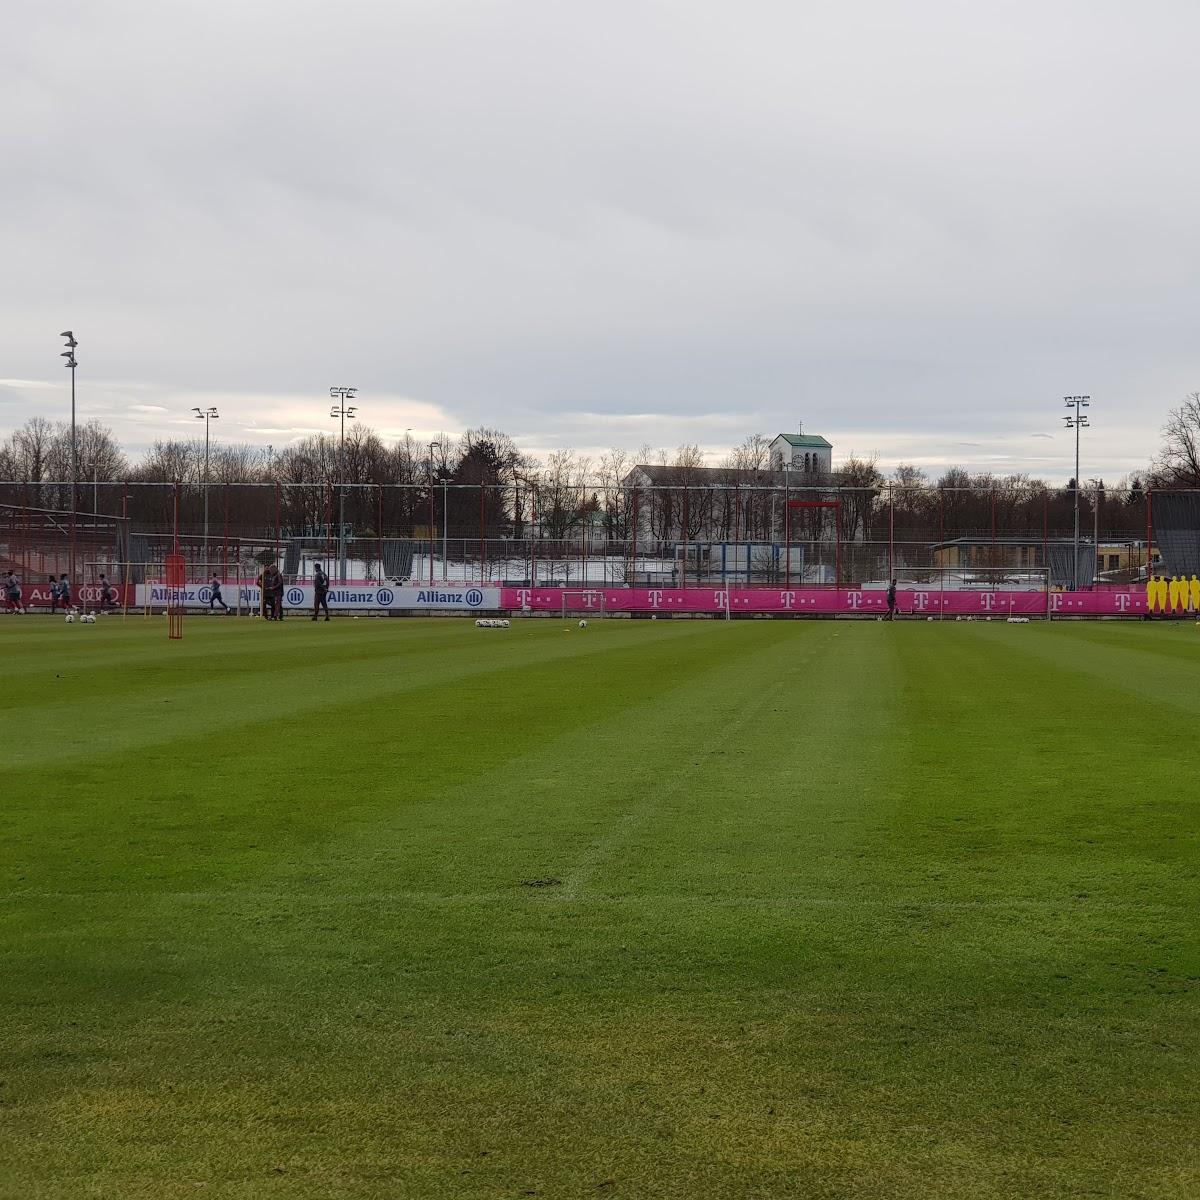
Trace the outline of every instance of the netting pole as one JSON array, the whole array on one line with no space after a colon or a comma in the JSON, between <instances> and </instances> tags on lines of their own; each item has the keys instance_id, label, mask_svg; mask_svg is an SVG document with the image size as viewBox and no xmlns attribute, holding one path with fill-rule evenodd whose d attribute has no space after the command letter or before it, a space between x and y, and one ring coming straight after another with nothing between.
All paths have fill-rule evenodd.
<instances>
[{"instance_id":1,"label":"netting pole","mask_svg":"<svg viewBox=\"0 0 1200 1200\"><path fill-rule=\"evenodd\" d=\"M480 562L479 569L481 586L485 581L486 540L485 529L485 484L481 481L479 488L480 545Z\"/></svg>"},{"instance_id":2,"label":"netting pole","mask_svg":"<svg viewBox=\"0 0 1200 1200\"><path fill-rule=\"evenodd\" d=\"M684 553L683 558L682 581L684 587L687 583L687 563L689 544L688 522L689 518L689 489L685 482L683 497L683 513L682 528Z\"/></svg>"},{"instance_id":3,"label":"netting pole","mask_svg":"<svg viewBox=\"0 0 1200 1200\"><path fill-rule=\"evenodd\" d=\"M128 481L123 481L122 514L124 538L124 552L123 556L125 560L122 578L124 585L124 593L122 603L122 617L124 622L128 614L129 602L129 593L131 588L130 577L130 565L128 561L130 554L128 514Z\"/></svg>"},{"instance_id":4,"label":"netting pole","mask_svg":"<svg viewBox=\"0 0 1200 1200\"><path fill-rule=\"evenodd\" d=\"M991 547L990 545L991 561L990 565L993 569L997 567L996 544L996 517L995 492L993 488L990 493Z\"/></svg>"},{"instance_id":5,"label":"netting pole","mask_svg":"<svg viewBox=\"0 0 1200 1200\"><path fill-rule=\"evenodd\" d=\"M281 489L279 481L277 479L274 485L275 499L275 550L277 564L281 557Z\"/></svg>"},{"instance_id":6,"label":"netting pole","mask_svg":"<svg viewBox=\"0 0 1200 1200\"><path fill-rule=\"evenodd\" d=\"M791 509L789 487L789 471L784 470L784 497L785 519L784 525L785 537L785 586L790 587L790 560L791 540L790 513Z\"/></svg>"},{"instance_id":7,"label":"netting pole","mask_svg":"<svg viewBox=\"0 0 1200 1200\"><path fill-rule=\"evenodd\" d=\"M631 567L632 579L627 582L636 584L637 545L638 539L639 519L638 490L635 485L632 494L632 502L631 506L632 516Z\"/></svg>"},{"instance_id":8,"label":"netting pole","mask_svg":"<svg viewBox=\"0 0 1200 1200\"><path fill-rule=\"evenodd\" d=\"M1153 536L1152 515L1152 489L1148 488L1146 492L1146 536L1145 559L1147 582L1150 578L1151 562L1151 548Z\"/></svg>"},{"instance_id":9,"label":"netting pole","mask_svg":"<svg viewBox=\"0 0 1200 1200\"><path fill-rule=\"evenodd\" d=\"M227 483L222 489L223 509L222 561L222 580L224 580L228 573L229 531L229 487Z\"/></svg>"},{"instance_id":10,"label":"netting pole","mask_svg":"<svg viewBox=\"0 0 1200 1200\"><path fill-rule=\"evenodd\" d=\"M895 577L894 527L894 484L889 482L889 580Z\"/></svg>"},{"instance_id":11,"label":"netting pole","mask_svg":"<svg viewBox=\"0 0 1200 1200\"><path fill-rule=\"evenodd\" d=\"M383 531L383 486L381 483L378 488L377 515L378 513L377 528L378 572L378 580L381 585L384 579Z\"/></svg>"},{"instance_id":12,"label":"netting pole","mask_svg":"<svg viewBox=\"0 0 1200 1200\"><path fill-rule=\"evenodd\" d=\"M791 505L787 500L787 492L785 483L785 587L791 588L790 571L791 531L790 520Z\"/></svg>"}]
</instances>

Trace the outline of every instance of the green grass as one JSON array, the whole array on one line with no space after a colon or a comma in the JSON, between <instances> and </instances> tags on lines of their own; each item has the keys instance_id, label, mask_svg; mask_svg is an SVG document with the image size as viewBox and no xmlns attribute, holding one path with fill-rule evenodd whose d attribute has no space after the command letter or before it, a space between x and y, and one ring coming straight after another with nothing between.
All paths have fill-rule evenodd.
<instances>
[{"instance_id":1,"label":"green grass","mask_svg":"<svg viewBox=\"0 0 1200 1200\"><path fill-rule=\"evenodd\" d=\"M1200 631L1188 625L609 621L565 633L561 620L516 622L504 633L457 621L189 622L183 643L167 644L164 621L105 619L93 628L12 617L0 622L3 835L0 839L0 1197L9 1198L778 1197L1193 1197L1200 1193L1200 991L1197 722L1200 717Z\"/></svg>"}]
</instances>

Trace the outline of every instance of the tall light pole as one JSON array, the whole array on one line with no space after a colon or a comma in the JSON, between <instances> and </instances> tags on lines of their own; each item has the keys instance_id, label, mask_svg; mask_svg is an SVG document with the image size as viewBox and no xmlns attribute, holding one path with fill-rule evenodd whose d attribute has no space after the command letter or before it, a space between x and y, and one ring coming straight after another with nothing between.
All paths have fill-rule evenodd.
<instances>
[{"instance_id":1,"label":"tall light pole","mask_svg":"<svg viewBox=\"0 0 1200 1200\"><path fill-rule=\"evenodd\" d=\"M344 505L346 488L345 481L344 439L346 419L356 419L357 410L355 405L347 405L346 401L353 398L356 394L357 388L330 387L330 394L337 402L331 406L330 415L340 420L339 467L343 478L339 490L339 581L345 584L347 571Z\"/></svg>"},{"instance_id":2,"label":"tall light pole","mask_svg":"<svg viewBox=\"0 0 1200 1200\"><path fill-rule=\"evenodd\" d=\"M433 451L442 449L442 442L430 442L430 587L433 587Z\"/></svg>"},{"instance_id":3,"label":"tall light pole","mask_svg":"<svg viewBox=\"0 0 1200 1200\"><path fill-rule=\"evenodd\" d=\"M1089 417L1081 411L1090 405L1090 396L1064 396L1065 407L1073 409L1073 415L1063 417L1067 429L1075 429L1074 528L1073 541L1074 559L1072 589L1077 588L1079 583L1080 525L1080 429L1089 425Z\"/></svg>"},{"instance_id":4,"label":"tall light pole","mask_svg":"<svg viewBox=\"0 0 1200 1200\"><path fill-rule=\"evenodd\" d=\"M64 364L71 372L71 529L69 555L69 570L73 587L75 582L75 547L77 516L77 493L78 463L76 429L76 400L75 375L77 364L74 351L78 344L71 330L59 334L66 340L66 350L60 355L68 361Z\"/></svg>"},{"instance_id":5,"label":"tall light pole","mask_svg":"<svg viewBox=\"0 0 1200 1200\"><path fill-rule=\"evenodd\" d=\"M206 571L208 567L209 515L209 474L210 452L210 423L212 419L219 419L219 414L215 406L204 409L197 407L192 408L195 418L204 421L206 427L203 484L203 505L204 517L203 554Z\"/></svg>"}]
</instances>

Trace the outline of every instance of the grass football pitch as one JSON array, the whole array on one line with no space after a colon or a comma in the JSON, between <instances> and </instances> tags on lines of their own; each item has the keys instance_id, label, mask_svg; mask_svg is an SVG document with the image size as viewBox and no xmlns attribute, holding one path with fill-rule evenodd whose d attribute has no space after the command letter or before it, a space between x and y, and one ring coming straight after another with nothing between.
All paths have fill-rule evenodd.
<instances>
[{"instance_id":1,"label":"grass football pitch","mask_svg":"<svg viewBox=\"0 0 1200 1200\"><path fill-rule=\"evenodd\" d=\"M860 1197L864 1199L1200 1196L1200 751L1200 629L1183 625L710 621L516 621L504 632L456 620L188 621L183 642L168 644L164 620L104 618L93 627L18 616L0 622L3 832L0 851L0 1198L110 1198Z\"/></svg>"}]
</instances>

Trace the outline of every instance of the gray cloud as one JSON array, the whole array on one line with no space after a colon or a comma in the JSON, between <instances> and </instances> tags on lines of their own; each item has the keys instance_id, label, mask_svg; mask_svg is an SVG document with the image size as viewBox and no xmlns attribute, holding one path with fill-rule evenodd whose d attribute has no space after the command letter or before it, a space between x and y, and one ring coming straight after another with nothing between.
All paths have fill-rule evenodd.
<instances>
[{"instance_id":1,"label":"gray cloud","mask_svg":"<svg viewBox=\"0 0 1200 1200\"><path fill-rule=\"evenodd\" d=\"M110 421L134 445L181 429L191 403L222 396L222 435L275 442L324 425L330 383L358 385L363 416L381 428L420 435L482 423L506 428L532 449L696 442L716 452L750 432L806 424L839 446L938 465L958 440L957 462L1030 464L1060 477L1073 471L1073 441L1059 431L1062 393L1093 394L1088 469L1119 475L1152 453L1165 409L1198 384L1191 323L1200 288L1190 50L1200 32L1200 9L1164 0L1148 11L1110 0L962 5L711 3L616 0L596 7L541 0L180 5L112 0L49 6L15 0L0 54L0 147L9 183L0 193L0 244L8 282L0 303L0 426L62 406L55 333L71 326L79 338L81 412ZM1056 450L1029 442L1050 430Z\"/></svg>"}]
</instances>

